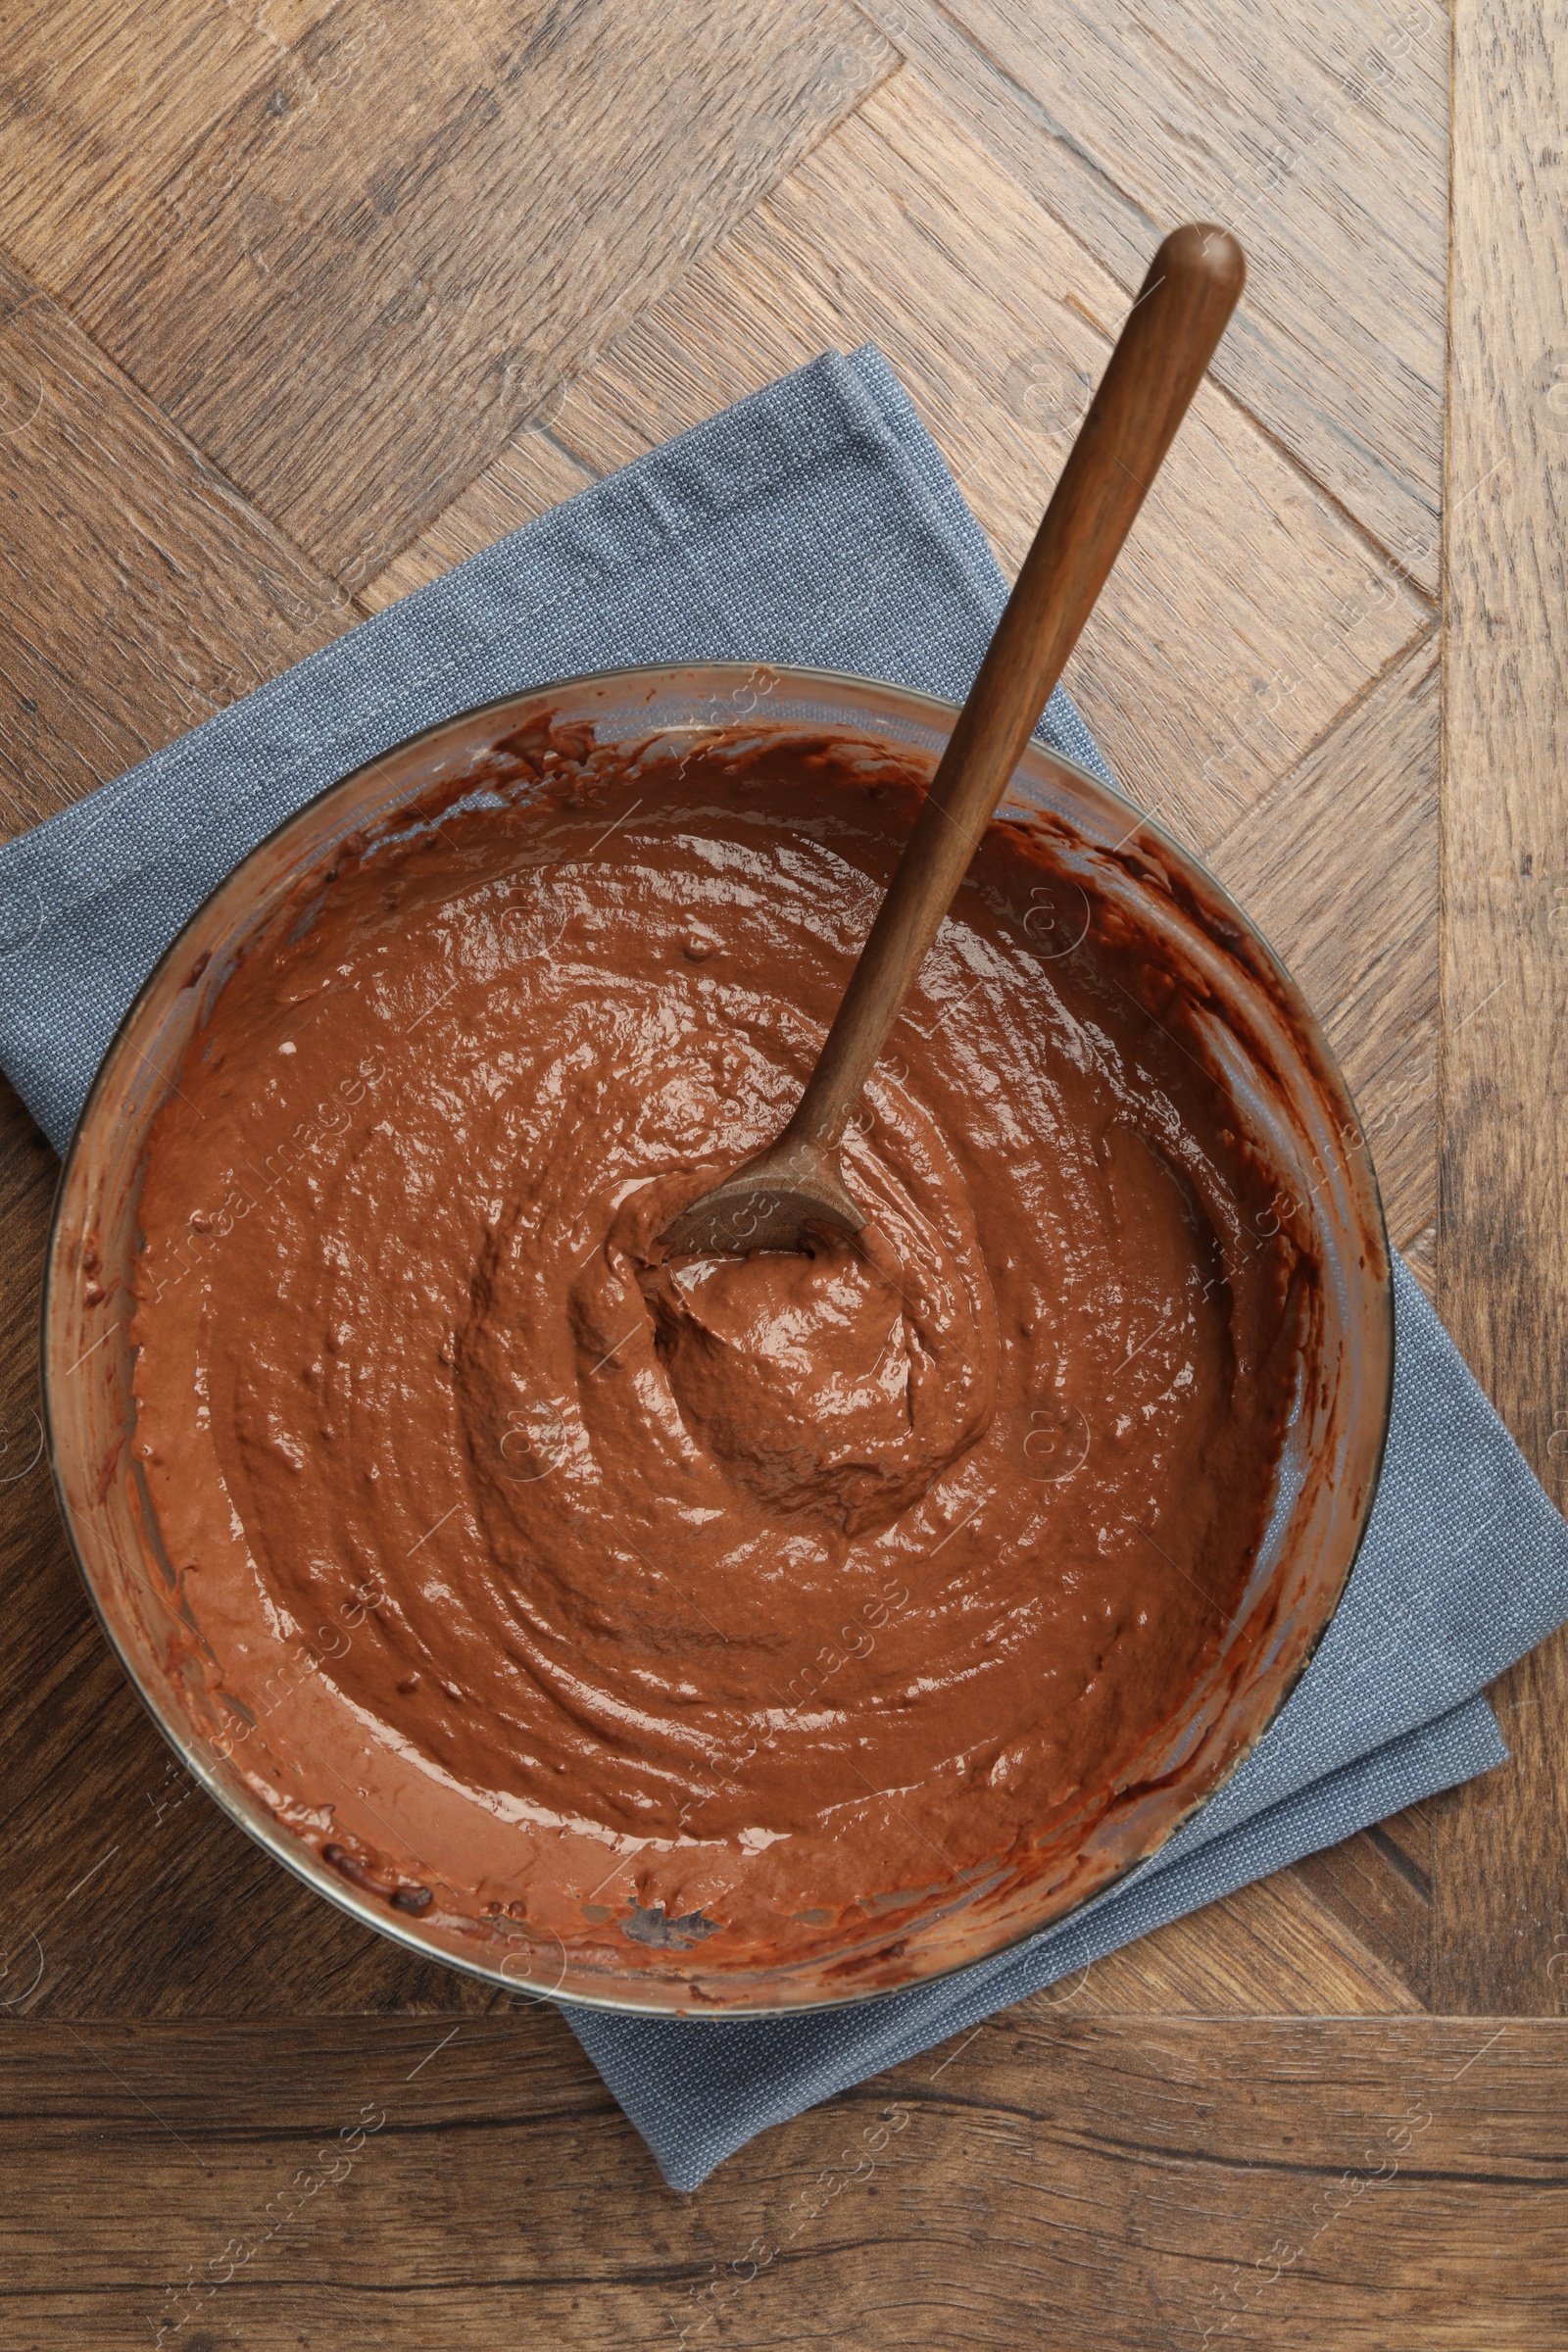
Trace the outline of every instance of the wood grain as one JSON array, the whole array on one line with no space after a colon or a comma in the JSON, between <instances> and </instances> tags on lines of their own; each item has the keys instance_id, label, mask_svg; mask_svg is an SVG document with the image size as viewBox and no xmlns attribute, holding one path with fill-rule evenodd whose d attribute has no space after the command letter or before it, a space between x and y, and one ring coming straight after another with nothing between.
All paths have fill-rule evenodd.
<instances>
[{"instance_id":1,"label":"wood grain","mask_svg":"<svg viewBox=\"0 0 1568 2352\"><path fill-rule=\"evenodd\" d=\"M276 73L290 46L330 11L334 0L140 0L132 11L113 0L23 0L7 11L0 63L0 218L11 250L49 287L63 283L83 251L140 214L160 209L171 177L201 137L255 86Z\"/></svg>"},{"instance_id":2,"label":"wood grain","mask_svg":"<svg viewBox=\"0 0 1568 2352\"><path fill-rule=\"evenodd\" d=\"M1564 826L1563 677L1568 670L1564 554L1568 525L1568 228L1559 129L1568 107L1568 40L1561 8L1457 0L1454 24L1453 171L1445 643L1446 729L1443 919L1443 1104L1439 1234L1439 1309L1528 1457L1560 1496L1568 1429L1568 848ZM1560 1635L1511 1676L1500 1712L1523 1751L1514 1772L1446 1814L1438 1880L1436 1997L1530 2011L1562 2009L1568 1991L1568 1765L1559 1732L1568 1695L1568 1642Z\"/></svg>"},{"instance_id":3,"label":"wood grain","mask_svg":"<svg viewBox=\"0 0 1568 2352\"><path fill-rule=\"evenodd\" d=\"M877 92L597 367L569 388L551 431L589 469L602 473L826 348L875 339L888 355L1011 572L1032 537L1127 304L1114 282L950 119L937 95L906 71ZM1248 808L1427 622L1426 608L1224 393L1201 390L1065 678L1126 789L1203 841Z\"/></svg>"},{"instance_id":4,"label":"wood grain","mask_svg":"<svg viewBox=\"0 0 1568 2352\"><path fill-rule=\"evenodd\" d=\"M357 616L339 590L235 492L54 303L11 270L0 282L9 291L9 315L0 318L0 827L16 832L123 769L333 636Z\"/></svg>"},{"instance_id":5,"label":"wood grain","mask_svg":"<svg viewBox=\"0 0 1568 2352\"><path fill-rule=\"evenodd\" d=\"M1447 108L1447 10L1421 0L1336 0L1310 11L1245 9L1210 0L1173 12L1156 0L1108 9L1086 0L1045 11L1025 0L865 0L867 12L944 93L1009 176L1062 220L1130 296L1156 236L1182 217L1210 217L1235 228L1255 263L1249 298L1215 374L1429 596L1437 587L1444 354Z\"/></svg>"},{"instance_id":6,"label":"wood grain","mask_svg":"<svg viewBox=\"0 0 1568 2352\"><path fill-rule=\"evenodd\" d=\"M690 2199L670 2192L560 2023L539 2014L442 2027L388 2020L263 2028L18 2026L2 2042L7 2093L0 2134L9 2178L27 2184L1 2224L5 2340L45 2352L149 2344L161 2319L184 2352L348 2343L413 2352L620 2351L627 2344L950 2348L1091 2342L1105 2352L1165 2352L1187 2342L1364 2352L1538 2352L1565 2341L1563 2264L1568 2156L1556 2088L1568 2047L1563 2025L1478 2021L1074 2020L1022 2009L821 2107L742 2152Z\"/></svg>"},{"instance_id":7,"label":"wood grain","mask_svg":"<svg viewBox=\"0 0 1568 2352\"><path fill-rule=\"evenodd\" d=\"M1363 1965L1370 1956L1393 1973L1417 2007L1431 2007L1432 1969L1434 1804L1415 1806L1295 1866L1290 1876L1344 1925Z\"/></svg>"},{"instance_id":8,"label":"wood grain","mask_svg":"<svg viewBox=\"0 0 1568 2352\"><path fill-rule=\"evenodd\" d=\"M1430 1942L1430 1901L1415 1920L1387 1886L1385 1873L1368 1871L1363 1839L1353 1839L1322 1856L1273 1875L1132 1943L1035 1998L1041 2009L1080 2017L1102 2015L1391 2015L1421 2012L1426 2005L1416 1983L1429 1973L1418 1945L1423 1925ZM1348 1886L1367 1881L1359 1905L1346 1899Z\"/></svg>"},{"instance_id":9,"label":"wood grain","mask_svg":"<svg viewBox=\"0 0 1568 2352\"><path fill-rule=\"evenodd\" d=\"M894 53L843 0L743 0L722 12L682 0L658 11L486 0L455 12L440 0L343 0L189 148L131 217L51 240L52 285L102 346L277 524L348 587L364 583L449 502L552 393L894 66Z\"/></svg>"}]
</instances>

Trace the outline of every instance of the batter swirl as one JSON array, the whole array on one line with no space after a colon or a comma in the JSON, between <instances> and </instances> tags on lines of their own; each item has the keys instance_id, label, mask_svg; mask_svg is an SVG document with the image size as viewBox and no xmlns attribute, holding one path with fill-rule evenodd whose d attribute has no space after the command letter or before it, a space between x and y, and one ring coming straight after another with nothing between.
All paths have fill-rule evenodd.
<instances>
[{"instance_id":1,"label":"batter swirl","mask_svg":"<svg viewBox=\"0 0 1568 2352\"><path fill-rule=\"evenodd\" d=\"M355 1881L403 1908L614 1957L695 1943L736 1967L837 1947L933 1897L1043 1866L1066 1830L1126 1796L1149 1740L1176 1718L1235 1612L1270 1512L1311 1266L1263 1217L1272 1189L1219 1085L1181 1045L1169 982L1107 911L1061 883L1046 837L1019 823L992 827L846 1145L845 1170L872 1224L811 1256L662 1263L656 1239L675 1209L780 1130L808 1071L911 816L916 786L895 766L811 738L628 754L538 733L498 753L475 798L387 842L355 842L230 977L156 1126L143 1190L136 1440L166 1546L203 1639L209 1700L253 1787Z\"/></svg>"}]
</instances>

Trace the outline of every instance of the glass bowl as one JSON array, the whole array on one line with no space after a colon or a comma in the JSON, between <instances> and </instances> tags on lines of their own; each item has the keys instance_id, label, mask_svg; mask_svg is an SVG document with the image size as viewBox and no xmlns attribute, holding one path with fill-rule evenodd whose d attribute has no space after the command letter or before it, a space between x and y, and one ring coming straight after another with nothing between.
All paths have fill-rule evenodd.
<instances>
[{"instance_id":1,"label":"glass bowl","mask_svg":"<svg viewBox=\"0 0 1568 2352\"><path fill-rule=\"evenodd\" d=\"M50 1240L43 1309L44 1387L50 1455L65 1522L93 1605L133 1685L188 1769L255 1840L337 1907L413 1950L514 1990L630 2011L716 2016L793 2011L897 1989L983 1959L1050 1926L1151 1857L1256 1744L1303 1671L1341 1597L1371 1510L1386 1437L1394 1361L1390 1252L1370 1159L1344 1080L1299 992L1245 914L1183 847L1111 788L1033 742L1013 777L1012 804L1058 819L1064 873L1122 903L1202 984L1196 1019L1247 1130L1264 1142L1283 1180L1271 1213L1308 1232L1321 1264L1309 1380L1287 1439L1273 1516L1237 1615L1178 1725L1145 1745L1123 1800L1088 1828L1070 1875L1048 1886L968 1886L836 1954L725 1974L703 1964L703 1950L628 1945L625 1966L585 1959L507 1917L458 1928L401 1913L340 1875L248 1785L197 1660L193 1613L167 1557L135 1451L129 1315L140 1181L150 1125L237 957L276 906L349 835L396 832L420 795L457 788L497 741L544 715L610 741L725 729L813 731L883 747L916 767L933 768L956 716L955 706L892 686L809 670L715 664L613 671L547 685L455 716L391 749L313 798L250 854L196 913L146 981L102 1062L66 1159Z\"/></svg>"}]
</instances>

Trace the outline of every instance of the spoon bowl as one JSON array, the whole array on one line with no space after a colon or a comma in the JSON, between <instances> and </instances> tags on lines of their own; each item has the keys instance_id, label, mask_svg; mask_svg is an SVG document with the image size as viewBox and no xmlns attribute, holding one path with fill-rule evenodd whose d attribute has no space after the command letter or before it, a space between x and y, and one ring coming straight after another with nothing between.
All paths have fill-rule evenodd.
<instances>
[{"instance_id":1,"label":"spoon bowl","mask_svg":"<svg viewBox=\"0 0 1568 2352\"><path fill-rule=\"evenodd\" d=\"M760 1250L802 1251L809 1249L812 1233L837 1231L853 1238L868 1221L844 1180L837 1153L808 1138L786 1135L705 1194L665 1229L659 1246L662 1256L706 1256Z\"/></svg>"}]
</instances>

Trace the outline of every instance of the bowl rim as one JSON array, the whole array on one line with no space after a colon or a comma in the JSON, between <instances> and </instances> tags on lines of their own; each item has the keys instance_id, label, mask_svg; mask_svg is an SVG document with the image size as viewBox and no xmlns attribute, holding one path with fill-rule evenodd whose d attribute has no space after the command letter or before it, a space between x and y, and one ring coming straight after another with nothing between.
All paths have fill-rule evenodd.
<instances>
[{"instance_id":1,"label":"bowl rim","mask_svg":"<svg viewBox=\"0 0 1568 2352\"><path fill-rule=\"evenodd\" d=\"M681 2006L594 1991L546 1989L419 1935L418 1928L350 1884L241 1784L232 1787L134 1664L86 1564L61 1473L49 1344L63 1243L63 1213L73 1174L91 1138L95 1110L124 1039L211 903L295 824L376 767L473 721L574 690L709 673L749 680L762 673L782 682L891 696L950 732L962 707L956 701L875 676L789 662L725 659L637 663L571 673L467 706L391 742L307 796L253 843L193 908L144 976L104 1048L62 1157L45 1246L39 1315L41 1419L53 1492L73 1561L112 1653L166 1742L228 1819L305 1886L361 1925L416 1954L525 2000L665 2021L732 2023L847 2009L915 1991L1004 1961L1125 1889L1222 1790L1254 1753L1298 1690L1338 1613L1364 1545L1386 1463L1395 1389L1395 1258L1374 1159L1365 1149L1362 1178L1389 1275L1376 1287L1386 1373L1370 1474L1334 1599L1273 1705L1226 1766L1146 1853L1135 1857L1043 1925L1027 1927L985 1951L923 1972L902 1984L867 1986L801 1999ZM1037 753L1129 812L1129 835L1148 831L1180 868L1195 867L1265 960L1290 1015L1348 1102L1364 1145L1365 1131L1344 1071L1302 991L1258 925L1196 853L1114 783L1096 774L1033 732L1019 760ZM754 710L747 718L766 726L767 716Z\"/></svg>"}]
</instances>

